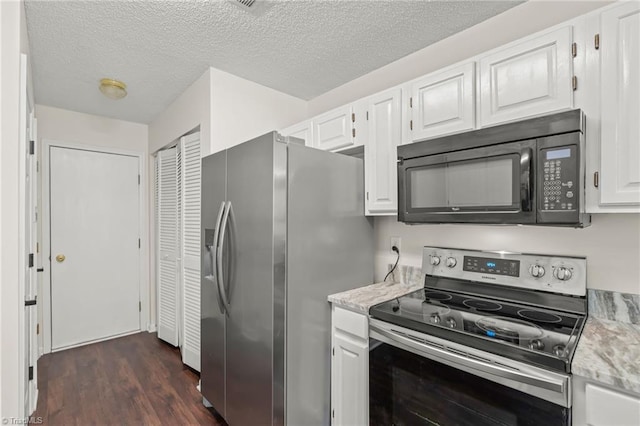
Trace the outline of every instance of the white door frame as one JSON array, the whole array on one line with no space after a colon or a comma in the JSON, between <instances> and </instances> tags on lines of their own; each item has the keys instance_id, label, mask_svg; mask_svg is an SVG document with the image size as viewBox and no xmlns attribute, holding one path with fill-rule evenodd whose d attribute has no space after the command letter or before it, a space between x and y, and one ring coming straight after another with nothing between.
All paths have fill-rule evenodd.
<instances>
[{"instance_id":1,"label":"white door frame","mask_svg":"<svg viewBox=\"0 0 640 426\"><path fill-rule=\"evenodd\" d=\"M149 318L150 307L149 278L148 230L149 226L147 182L147 153L140 151L135 151L65 142L48 139L42 139L42 212L43 220L42 224L43 234L43 291L42 297L43 309L42 328L44 344L43 353L52 353L51 342L51 255L50 192L50 148L55 147L84 150L100 153L126 155L138 158L140 178L139 201L139 226L141 243L139 261L139 275L140 279L139 286L141 309L139 316L140 330L149 330L150 323ZM102 340L108 340L110 337Z\"/></svg>"}]
</instances>

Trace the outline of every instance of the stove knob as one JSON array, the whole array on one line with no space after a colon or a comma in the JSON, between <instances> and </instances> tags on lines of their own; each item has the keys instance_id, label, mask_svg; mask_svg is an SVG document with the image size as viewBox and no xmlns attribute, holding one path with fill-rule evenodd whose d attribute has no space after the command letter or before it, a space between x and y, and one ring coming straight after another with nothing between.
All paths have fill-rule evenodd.
<instances>
[{"instance_id":1,"label":"stove knob","mask_svg":"<svg viewBox=\"0 0 640 426\"><path fill-rule=\"evenodd\" d=\"M436 313L437 314L432 314L430 317L430 321L435 324L440 324L441 322L441 317Z\"/></svg>"},{"instance_id":2,"label":"stove knob","mask_svg":"<svg viewBox=\"0 0 640 426\"><path fill-rule=\"evenodd\" d=\"M553 346L553 354L559 357L563 356L565 352L565 346L561 344L560 344Z\"/></svg>"},{"instance_id":3,"label":"stove knob","mask_svg":"<svg viewBox=\"0 0 640 426\"><path fill-rule=\"evenodd\" d=\"M450 268L456 267L457 261L456 259L452 257L448 257L446 260L446 266Z\"/></svg>"},{"instance_id":4,"label":"stove knob","mask_svg":"<svg viewBox=\"0 0 640 426\"><path fill-rule=\"evenodd\" d=\"M446 321L448 327L451 328L455 328L457 327L457 323L455 319L451 317L448 317Z\"/></svg>"},{"instance_id":5,"label":"stove knob","mask_svg":"<svg viewBox=\"0 0 640 426\"><path fill-rule=\"evenodd\" d=\"M436 266L440 264L440 258L441 257L432 255L430 261L431 265Z\"/></svg>"},{"instance_id":6,"label":"stove knob","mask_svg":"<svg viewBox=\"0 0 640 426\"><path fill-rule=\"evenodd\" d=\"M537 339L534 339L530 341L528 347L533 350L543 350L544 348L544 343L541 341Z\"/></svg>"},{"instance_id":7,"label":"stove knob","mask_svg":"<svg viewBox=\"0 0 640 426\"><path fill-rule=\"evenodd\" d=\"M554 270L554 275L558 280L563 281L567 281L572 278L572 273L570 269L565 267L559 267Z\"/></svg>"},{"instance_id":8,"label":"stove knob","mask_svg":"<svg viewBox=\"0 0 640 426\"><path fill-rule=\"evenodd\" d=\"M540 266L541 265L533 264L529 269L530 274L534 277L536 278L540 278L544 276L545 272L545 271L544 267Z\"/></svg>"}]
</instances>

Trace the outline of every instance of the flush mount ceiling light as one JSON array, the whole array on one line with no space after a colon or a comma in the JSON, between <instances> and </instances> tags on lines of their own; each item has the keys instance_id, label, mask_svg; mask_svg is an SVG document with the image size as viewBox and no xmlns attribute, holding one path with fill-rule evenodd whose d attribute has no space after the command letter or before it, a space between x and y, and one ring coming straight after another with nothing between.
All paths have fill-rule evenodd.
<instances>
[{"instance_id":1,"label":"flush mount ceiling light","mask_svg":"<svg viewBox=\"0 0 640 426\"><path fill-rule=\"evenodd\" d=\"M124 98L127 94L126 88L126 84L120 81L108 78L104 78L100 80L99 90L108 98L116 100Z\"/></svg>"}]
</instances>

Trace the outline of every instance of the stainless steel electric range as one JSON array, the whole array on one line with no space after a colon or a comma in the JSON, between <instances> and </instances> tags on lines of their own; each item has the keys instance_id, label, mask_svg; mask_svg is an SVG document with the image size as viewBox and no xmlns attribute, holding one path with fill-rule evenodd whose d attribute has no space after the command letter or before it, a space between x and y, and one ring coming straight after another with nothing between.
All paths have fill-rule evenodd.
<instances>
[{"instance_id":1,"label":"stainless steel electric range","mask_svg":"<svg viewBox=\"0 0 640 426\"><path fill-rule=\"evenodd\" d=\"M587 315L586 284L586 258L425 247L423 253L424 288L372 307L370 311L370 336L377 342L370 353L370 424L541 425L571 425L571 361Z\"/></svg>"}]
</instances>

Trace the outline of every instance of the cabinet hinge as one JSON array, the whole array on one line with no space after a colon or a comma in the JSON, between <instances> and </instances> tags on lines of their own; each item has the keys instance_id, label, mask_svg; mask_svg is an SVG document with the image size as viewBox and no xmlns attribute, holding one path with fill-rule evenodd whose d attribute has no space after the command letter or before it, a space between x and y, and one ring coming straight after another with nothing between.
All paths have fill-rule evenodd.
<instances>
[{"instance_id":1,"label":"cabinet hinge","mask_svg":"<svg viewBox=\"0 0 640 426\"><path fill-rule=\"evenodd\" d=\"M577 76L573 76L572 79L572 88L575 92L577 89L578 85L578 81Z\"/></svg>"},{"instance_id":2,"label":"cabinet hinge","mask_svg":"<svg viewBox=\"0 0 640 426\"><path fill-rule=\"evenodd\" d=\"M355 139L356 134L356 130L354 127L352 130L352 135Z\"/></svg>"},{"instance_id":3,"label":"cabinet hinge","mask_svg":"<svg viewBox=\"0 0 640 426\"><path fill-rule=\"evenodd\" d=\"M36 172L39 172L39 161L36 161Z\"/></svg>"},{"instance_id":4,"label":"cabinet hinge","mask_svg":"<svg viewBox=\"0 0 640 426\"><path fill-rule=\"evenodd\" d=\"M409 100L409 105L411 109L412 107L412 97L410 97Z\"/></svg>"},{"instance_id":5,"label":"cabinet hinge","mask_svg":"<svg viewBox=\"0 0 640 426\"><path fill-rule=\"evenodd\" d=\"M141 312L141 301L139 301L139 312Z\"/></svg>"},{"instance_id":6,"label":"cabinet hinge","mask_svg":"<svg viewBox=\"0 0 640 426\"><path fill-rule=\"evenodd\" d=\"M138 174L138 185L140 185L141 181L141 176L142 175Z\"/></svg>"},{"instance_id":7,"label":"cabinet hinge","mask_svg":"<svg viewBox=\"0 0 640 426\"><path fill-rule=\"evenodd\" d=\"M366 199L368 202L369 198L369 193L367 190L366 195Z\"/></svg>"},{"instance_id":8,"label":"cabinet hinge","mask_svg":"<svg viewBox=\"0 0 640 426\"><path fill-rule=\"evenodd\" d=\"M600 46L600 34L595 34L594 39L594 46L596 50L598 50Z\"/></svg>"},{"instance_id":9,"label":"cabinet hinge","mask_svg":"<svg viewBox=\"0 0 640 426\"><path fill-rule=\"evenodd\" d=\"M37 304L37 298L33 298L35 299L25 300L25 306L33 306Z\"/></svg>"},{"instance_id":10,"label":"cabinet hinge","mask_svg":"<svg viewBox=\"0 0 640 426\"><path fill-rule=\"evenodd\" d=\"M352 117L350 118L352 118L352 122L355 122L355 113L352 113Z\"/></svg>"},{"instance_id":11,"label":"cabinet hinge","mask_svg":"<svg viewBox=\"0 0 640 426\"><path fill-rule=\"evenodd\" d=\"M335 356L335 348L332 348L332 355Z\"/></svg>"},{"instance_id":12,"label":"cabinet hinge","mask_svg":"<svg viewBox=\"0 0 640 426\"><path fill-rule=\"evenodd\" d=\"M28 256L28 267L31 268L34 266L34 254L32 253L31 252Z\"/></svg>"},{"instance_id":13,"label":"cabinet hinge","mask_svg":"<svg viewBox=\"0 0 640 426\"><path fill-rule=\"evenodd\" d=\"M31 140L29 142L29 153L30 155L34 155L35 153L35 141Z\"/></svg>"},{"instance_id":14,"label":"cabinet hinge","mask_svg":"<svg viewBox=\"0 0 640 426\"><path fill-rule=\"evenodd\" d=\"M335 411L336 410L332 409L332 418L335 418Z\"/></svg>"},{"instance_id":15,"label":"cabinet hinge","mask_svg":"<svg viewBox=\"0 0 640 426\"><path fill-rule=\"evenodd\" d=\"M595 188L598 188L599 186L599 173L600 172L596 171L593 176L593 184Z\"/></svg>"},{"instance_id":16,"label":"cabinet hinge","mask_svg":"<svg viewBox=\"0 0 640 426\"><path fill-rule=\"evenodd\" d=\"M29 381L33 380L34 370L33 371L33 366L29 366L28 371L28 379Z\"/></svg>"},{"instance_id":17,"label":"cabinet hinge","mask_svg":"<svg viewBox=\"0 0 640 426\"><path fill-rule=\"evenodd\" d=\"M138 247L140 250L141 246L141 240L139 237L138 242Z\"/></svg>"},{"instance_id":18,"label":"cabinet hinge","mask_svg":"<svg viewBox=\"0 0 640 426\"><path fill-rule=\"evenodd\" d=\"M39 335L40 330L39 323L36 325L36 334Z\"/></svg>"},{"instance_id":19,"label":"cabinet hinge","mask_svg":"<svg viewBox=\"0 0 640 426\"><path fill-rule=\"evenodd\" d=\"M413 122L414 121L410 120L410 130L414 129L413 128Z\"/></svg>"},{"instance_id":20,"label":"cabinet hinge","mask_svg":"<svg viewBox=\"0 0 640 426\"><path fill-rule=\"evenodd\" d=\"M366 119L368 122L369 118L369 114L367 110L366 112Z\"/></svg>"},{"instance_id":21,"label":"cabinet hinge","mask_svg":"<svg viewBox=\"0 0 640 426\"><path fill-rule=\"evenodd\" d=\"M574 57L574 59L577 55L577 43L573 42L575 43L572 43L571 48L572 57Z\"/></svg>"}]
</instances>

